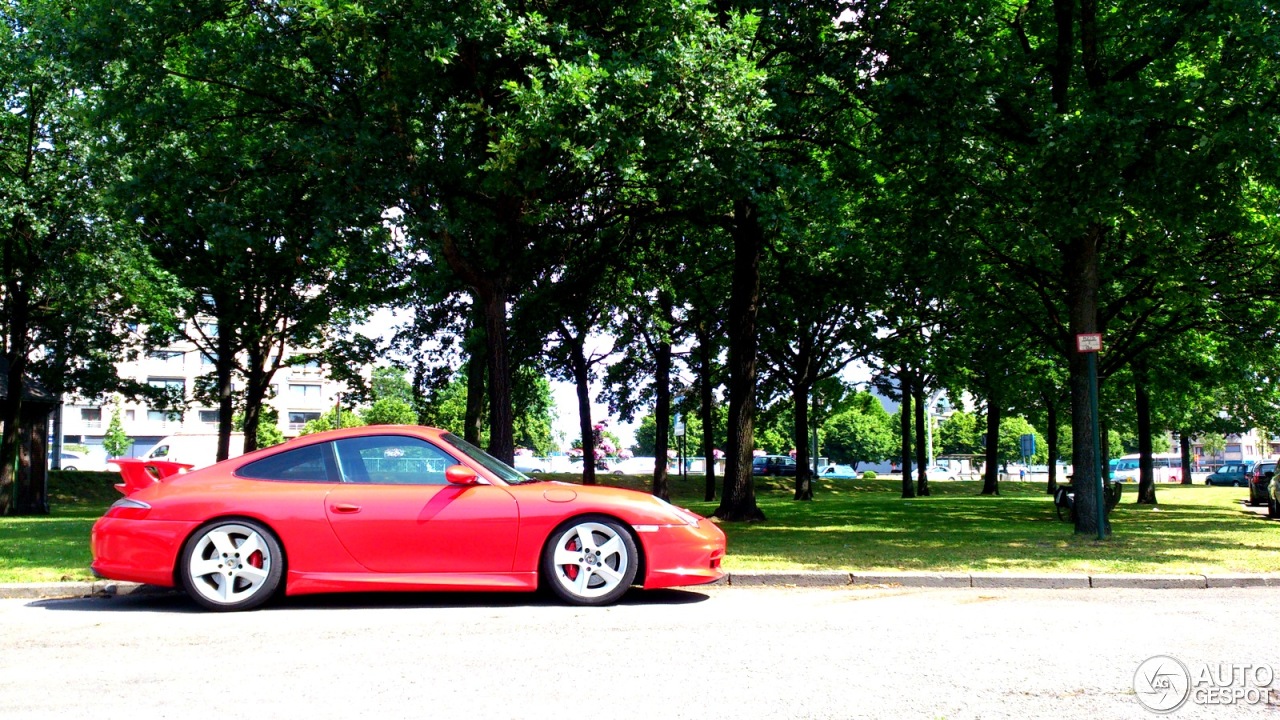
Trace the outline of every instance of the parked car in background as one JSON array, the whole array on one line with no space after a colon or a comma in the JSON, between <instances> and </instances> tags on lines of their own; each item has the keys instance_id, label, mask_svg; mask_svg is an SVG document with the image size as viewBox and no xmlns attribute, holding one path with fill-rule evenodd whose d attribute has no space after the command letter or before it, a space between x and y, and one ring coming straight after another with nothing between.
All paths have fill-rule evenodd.
<instances>
[{"instance_id":1,"label":"parked car in background","mask_svg":"<svg viewBox=\"0 0 1280 720\"><path fill-rule=\"evenodd\" d=\"M929 481L953 481L959 479L959 475L955 469L941 465L936 465L926 468L926 476Z\"/></svg>"},{"instance_id":2,"label":"parked car in background","mask_svg":"<svg viewBox=\"0 0 1280 720\"><path fill-rule=\"evenodd\" d=\"M631 458L617 460L610 463L608 472L615 475L647 475L652 476L656 469L656 457L633 457Z\"/></svg>"},{"instance_id":3,"label":"parked car in background","mask_svg":"<svg viewBox=\"0 0 1280 720\"><path fill-rule=\"evenodd\" d=\"M1252 469L1249 475L1249 485L1250 493L1248 501L1250 505L1262 505L1268 501L1270 489L1270 484L1275 472L1277 462L1274 460L1265 460L1256 464Z\"/></svg>"},{"instance_id":4,"label":"parked car in background","mask_svg":"<svg viewBox=\"0 0 1280 720\"><path fill-rule=\"evenodd\" d=\"M857 479L863 475L854 469L851 465L835 464L831 464L821 469L819 474L821 478L836 479Z\"/></svg>"},{"instance_id":5,"label":"parked car in background","mask_svg":"<svg viewBox=\"0 0 1280 720\"><path fill-rule=\"evenodd\" d=\"M90 456L79 452L67 450L61 451L61 469L68 471L103 471L107 470L106 462L97 460Z\"/></svg>"},{"instance_id":6,"label":"parked car in background","mask_svg":"<svg viewBox=\"0 0 1280 720\"><path fill-rule=\"evenodd\" d=\"M1221 466L1208 476L1205 481L1205 485L1222 486L1231 486L1246 487L1248 483L1248 476L1257 461L1252 460L1230 462Z\"/></svg>"},{"instance_id":7,"label":"parked car in background","mask_svg":"<svg viewBox=\"0 0 1280 720\"><path fill-rule=\"evenodd\" d=\"M789 456L775 455L753 457L752 468L752 474L759 476L795 476L797 472L797 466L795 460Z\"/></svg>"},{"instance_id":8,"label":"parked car in background","mask_svg":"<svg viewBox=\"0 0 1280 720\"><path fill-rule=\"evenodd\" d=\"M526 454L519 454L514 457L513 467L519 472L527 474L536 474L548 471L547 460Z\"/></svg>"}]
</instances>

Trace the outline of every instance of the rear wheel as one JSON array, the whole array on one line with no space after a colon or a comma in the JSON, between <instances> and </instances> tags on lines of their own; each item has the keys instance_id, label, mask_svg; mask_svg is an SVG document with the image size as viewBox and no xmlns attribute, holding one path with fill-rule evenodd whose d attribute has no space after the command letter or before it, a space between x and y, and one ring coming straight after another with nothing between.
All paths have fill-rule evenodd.
<instances>
[{"instance_id":1,"label":"rear wheel","mask_svg":"<svg viewBox=\"0 0 1280 720\"><path fill-rule=\"evenodd\" d=\"M1280 517L1280 507L1275 499L1271 498L1268 501L1268 516L1272 518Z\"/></svg>"},{"instance_id":2,"label":"rear wheel","mask_svg":"<svg viewBox=\"0 0 1280 720\"><path fill-rule=\"evenodd\" d=\"M638 553L635 543L628 530L615 520L603 517L585 517L568 521L555 530L543 551L542 566L542 577L553 593L564 602L576 605L603 605L615 602L629 589L637 573Z\"/></svg>"},{"instance_id":3,"label":"rear wheel","mask_svg":"<svg viewBox=\"0 0 1280 720\"><path fill-rule=\"evenodd\" d=\"M184 589L197 603L210 610L223 611L247 610L260 606L272 597L279 586L283 571L284 558L278 542L270 531L258 523L247 520L215 522L198 530L184 546L180 559L180 578Z\"/></svg>"}]
</instances>

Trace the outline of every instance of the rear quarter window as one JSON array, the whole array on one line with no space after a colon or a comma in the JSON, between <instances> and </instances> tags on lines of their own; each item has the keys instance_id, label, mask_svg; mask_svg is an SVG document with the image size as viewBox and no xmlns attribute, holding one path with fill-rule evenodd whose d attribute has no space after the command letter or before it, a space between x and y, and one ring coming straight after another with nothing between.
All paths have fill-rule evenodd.
<instances>
[{"instance_id":1,"label":"rear quarter window","mask_svg":"<svg viewBox=\"0 0 1280 720\"><path fill-rule=\"evenodd\" d=\"M236 473L240 477L251 479L302 482L336 482L336 473L331 472L330 443L319 443L279 453L253 462L239 468Z\"/></svg>"}]
</instances>

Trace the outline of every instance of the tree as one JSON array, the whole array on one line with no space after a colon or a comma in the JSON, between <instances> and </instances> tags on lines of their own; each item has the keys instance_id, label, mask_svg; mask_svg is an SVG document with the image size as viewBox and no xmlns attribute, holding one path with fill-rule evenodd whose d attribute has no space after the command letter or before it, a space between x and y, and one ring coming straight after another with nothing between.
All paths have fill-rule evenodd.
<instances>
[{"instance_id":1,"label":"tree","mask_svg":"<svg viewBox=\"0 0 1280 720\"><path fill-rule=\"evenodd\" d=\"M123 457L133 445L133 441L124 431L120 413L120 408L117 406L112 408L112 416L104 433L102 445L109 458Z\"/></svg>"},{"instance_id":2,"label":"tree","mask_svg":"<svg viewBox=\"0 0 1280 720\"><path fill-rule=\"evenodd\" d=\"M414 424L417 416L410 404L398 397L391 396L379 398L369 407L359 411L359 417L364 425L389 425Z\"/></svg>"},{"instance_id":3,"label":"tree","mask_svg":"<svg viewBox=\"0 0 1280 720\"><path fill-rule=\"evenodd\" d=\"M854 406L828 419L824 425L824 448L833 461L849 463L856 469L860 462L877 463L892 458L900 440L896 435L893 420L876 398L869 393L860 393L854 401Z\"/></svg>"},{"instance_id":4,"label":"tree","mask_svg":"<svg viewBox=\"0 0 1280 720\"><path fill-rule=\"evenodd\" d=\"M1203 271L1213 265L1189 260L1213 257L1244 238L1266 236L1273 221L1251 210L1271 185L1274 146L1275 15L1254 3L1227 1L1170 4L1086 3L1027 4L1011 14L1006 3L903 3L858 19L873 26L872 53L883 59L880 87L896 114L882 119L897 139L934 152L949 174L968 182L918 191L918 197L950 196L953 224L973 240L969 245L986 264L989 282L1030 288L1038 298L1039 313L1023 307L1027 330L1060 355L1069 367L1077 501L1091 507L1099 463L1088 442L1089 412L1086 361L1074 348L1074 335L1096 332L1124 340L1148 328L1158 275L1175 275L1185 294L1214 283ZM1097 527L1092 513L1080 513L1075 528L1080 534L1109 533L1109 525ZM1103 375L1129 361L1132 351L1102 355ZM1186 315L1173 314L1165 336L1178 337Z\"/></svg>"},{"instance_id":5,"label":"tree","mask_svg":"<svg viewBox=\"0 0 1280 720\"><path fill-rule=\"evenodd\" d=\"M233 376L241 379L245 450L255 450L263 405L275 373L292 362L285 349L321 345L328 327L358 311L390 284L382 246L388 235L381 216L385 208L361 188L363 153L353 151L349 127L332 118L360 89L342 81L345 69L334 67L333 48L311 40L329 22L319 8L301 5L283 12L251 2L184 4L181 10L160 6L147 13L117 13L111 3L91 3L82 11L95 30L81 39L82 61L104 91L95 95L98 119L111 151L130 177L113 187L117 216L131 220L155 256L185 287L185 333L215 364L213 385L219 412L219 458L226 458L236 402L232 392Z\"/></svg>"},{"instance_id":6,"label":"tree","mask_svg":"<svg viewBox=\"0 0 1280 720\"><path fill-rule=\"evenodd\" d=\"M98 160L99 137L82 121L93 90L80 82L67 61L68 18L74 15L73 4L50 0L21 0L0 5L0 230L0 349L8 368L7 409L0 418L0 514L47 512L42 489L33 487L28 462L19 463L19 435L26 381L36 379L55 397L74 390L91 397L115 390L138 391L116 376L114 362L141 338L127 329L138 321L163 324L169 288L165 273L151 263L144 248L105 213L99 190L118 169Z\"/></svg>"}]
</instances>

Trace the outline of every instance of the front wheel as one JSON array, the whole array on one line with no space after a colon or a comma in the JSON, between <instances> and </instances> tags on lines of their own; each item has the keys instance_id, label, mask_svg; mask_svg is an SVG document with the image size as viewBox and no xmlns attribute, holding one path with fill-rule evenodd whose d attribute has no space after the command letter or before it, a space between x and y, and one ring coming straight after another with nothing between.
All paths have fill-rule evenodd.
<instances>
[{"instance_id":1,"label":"front wheel","mask_svg":"<svg viewBox=\"0 0 1280 720\"><path fill-rule=\"evenodd\" d=\"M601 517L585 517L567 521L554 531L543 552L542 575L554 594L563 601L575 605L606 605L617 601L629 589L637 573L638 553L635 543L629 531L614 519Z\"/></svg>"},{"instance_id":2,"label":"front wheel","mask_svg":"<svg viewBox=\"0 0 1280 720\"><path fill-rule=\"evenodd\" d=\"M200 529L185 543L180 559L180 576L183 588L199 604L207 609L218 611L248 610L259 606L269 600L279 586L283 571L284 557L279 544L272 533L260 524L247 520L217 522Z\"/></svg>"},{"instance_id":3,"label":"front wheel","mask_svg":"<svg viewBox=\"0 0 1280 720\"><path fill-rule=\"evenodd\" d=\"M1280 506L1278 506L1276 500L1272 498L1268 498L1268 516L1272 518L1280 517Z\"/></svg>"}]
</instances>

